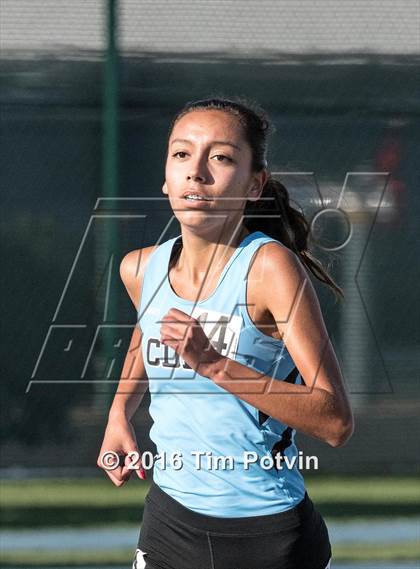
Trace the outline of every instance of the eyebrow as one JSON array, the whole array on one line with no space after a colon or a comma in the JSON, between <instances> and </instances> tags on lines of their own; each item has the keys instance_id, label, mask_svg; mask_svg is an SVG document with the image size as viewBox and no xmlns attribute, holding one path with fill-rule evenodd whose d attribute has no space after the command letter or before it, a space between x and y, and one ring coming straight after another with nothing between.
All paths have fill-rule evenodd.
<instances>
[{"instance_id":1,"label":"eyebrow","mask_svg":"<svg viewBox=\"0 0 420 569\"><path fill-rule=\"evenodd\" d=\"M240 147L233 143L228 141L224 141L218 140L219 141L214 141L213 140L212 145L227 145L232 147L240 151L241 149ZM178 139L174 139L171 143L171 145L177 142L192 144L191 140L176 138Z\"/></svg>"}]
</instances>

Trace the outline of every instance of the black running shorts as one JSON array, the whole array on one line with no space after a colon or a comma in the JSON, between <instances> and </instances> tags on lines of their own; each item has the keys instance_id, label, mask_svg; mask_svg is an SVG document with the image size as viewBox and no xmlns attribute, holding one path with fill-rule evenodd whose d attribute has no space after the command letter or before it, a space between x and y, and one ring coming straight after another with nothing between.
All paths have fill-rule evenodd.
<instances>
[{"instance_id":1,"label":"black running shorts","mask_svg":"<svg viewBox=\"0 0 420 569\"><path fill-rule=\"evenodd\" d=\"M328 569L331 556L331 548L327 528L322 517L317 511L307 493L302 501L295 507L282 513L259 516L232 518L222 518L203 515L183 506L153 482L146 498L140 535L132 569Z\"/></svg>"}]
</instances>

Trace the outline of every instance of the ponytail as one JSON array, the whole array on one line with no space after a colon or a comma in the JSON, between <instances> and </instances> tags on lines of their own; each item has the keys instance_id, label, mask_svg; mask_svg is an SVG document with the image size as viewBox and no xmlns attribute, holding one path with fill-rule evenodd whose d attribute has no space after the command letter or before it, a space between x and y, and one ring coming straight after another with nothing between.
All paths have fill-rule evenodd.
<instances>
[{"instance_id":1,"label":"ponytail","mask_svg":"<svg viewBox=\"0 0 420 569\"><path fill-rule=\"evenodd\" d=\"M280 242L296 254L307 269L319 280L331 288L337 298L344 299L343 291L334 281L319 261L309 251L310 226L304 214L291 206L289 194L284 185L270 175L265 184L260 199L256 201L247 201L244 212L244 225L250 232L261 231Z\"/></svg>"}]
</instances>

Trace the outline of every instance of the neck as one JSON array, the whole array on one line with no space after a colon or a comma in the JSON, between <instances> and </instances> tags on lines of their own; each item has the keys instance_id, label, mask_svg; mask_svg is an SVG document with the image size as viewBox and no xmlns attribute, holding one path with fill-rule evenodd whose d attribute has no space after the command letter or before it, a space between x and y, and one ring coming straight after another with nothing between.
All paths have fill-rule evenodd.
<instances>
[{"instance_id":1,"label":"neck","mask_svg":"<svg viewBox=\"0 0 420 569\"><path fill-rule=\"evenodd\" d=\"M220 235L206 235L193 233L187 229L183 229L182 234L182 249L176 263L176 269L184 274L186 279L190 282L192 286L196 286L200 284L207 271L208 271L207 279L220 274L228 261L244 238L250 233L244 226L240 226L233 231L229 228Z\"/></svg>"}]
</instances>

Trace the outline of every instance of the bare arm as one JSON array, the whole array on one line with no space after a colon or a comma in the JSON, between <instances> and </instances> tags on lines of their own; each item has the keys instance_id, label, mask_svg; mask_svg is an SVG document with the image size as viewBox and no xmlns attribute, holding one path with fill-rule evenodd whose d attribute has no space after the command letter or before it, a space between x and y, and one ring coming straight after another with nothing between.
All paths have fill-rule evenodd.
<instances>
[{"instance_id":1,"label":"bare arm","mask_svg":"<svg viewBox=\"0 0 420 569\"><path fill-rule=\"evenodd\" d=\"M261 248L266 249L264 256L263 277L261 281L261 298L265 299L267 309L271 312L286 346L306 385L296 385L276 380L236 361L223 357L206 367L205 374L219 385L274 418L309 435L320 439L335 447L343 445L352 435L354 427L353 416L338 362L328 335L314 288L304 268L295 254L286 248L274 243Z\"/></svg>"},{"instance_id":2,"label":"bare arm","mask_svg":"<svg viewBox=\"0 0 420 569\"><path fill-rule=\"evenodd\" d=\"M102 461L103 454L109 451L124 455L135 452L140 454L131 420L142 400L144 395L148 388L148 382L143 360L141 345L142 333L137 323L134 328L115 395L109 412L108 419L103 441L98 458L97 464L100 468L104 468ZM153 247L133 251L127 254L122 261L120 267L120 275L136 310L140 303L140 298L145 265ZM127 466L121 466L113 470L104 469L115 485L120 486L129 479L132 472ZM141 467L135 470L139 477L144 478L145 474Z\"/></svg>"},{"instance_id":3,"label":"bare arm","mask_svg":"<svg viewBox=\"0 0 420 569\"><path fill-rule=\"evenodd\" d=\"M123 414L129 420L131 420L140 404L144 395L148 388L148 381L144 365L141 347L141 342L142 334L137 324L134 328L120 378L109 413L109 418L116 417Z\"/></svg>"}]
</instances>

